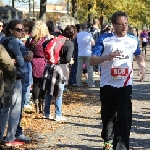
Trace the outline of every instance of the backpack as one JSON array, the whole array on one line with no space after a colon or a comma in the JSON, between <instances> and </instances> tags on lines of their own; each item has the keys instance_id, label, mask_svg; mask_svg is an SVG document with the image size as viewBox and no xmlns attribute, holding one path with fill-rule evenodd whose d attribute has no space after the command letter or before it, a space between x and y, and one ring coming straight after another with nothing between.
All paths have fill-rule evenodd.
<instances>
[{"instance_id":1,"label":"backpack","mask_svg":"<svg viewBox=\"0 0 150 150\"><path fill-rule=\"evenodd\" d=\"M64 45L64 44L66 40L66 38L64 36L60 35L57 37L55 37L47 41L45 41L47 42L43 44L44 52L43 50L45 57L45 58L49 64L58 64L59 62L59 57L60 59L59 55L63 45Z\"/></svg>"}]
</instances>

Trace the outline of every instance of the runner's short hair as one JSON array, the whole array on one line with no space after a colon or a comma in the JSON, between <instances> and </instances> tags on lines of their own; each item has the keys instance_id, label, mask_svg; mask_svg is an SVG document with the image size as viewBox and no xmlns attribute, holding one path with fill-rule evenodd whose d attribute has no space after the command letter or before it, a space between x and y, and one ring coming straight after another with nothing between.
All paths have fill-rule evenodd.
<instances>
[{"instance_id":1,"label":"runner's short hair","mask_svg":"<svg viewBox=\"0 0 150 150\"><path fill-rule=\"evenodd\" d=\"M120 11L118 11L114 13L111 18L111 22L112 24L116 24L116 22L117 18L123 16L127 18L128 20L128 15L124 12Z\"/></svg>"}]
</instances>

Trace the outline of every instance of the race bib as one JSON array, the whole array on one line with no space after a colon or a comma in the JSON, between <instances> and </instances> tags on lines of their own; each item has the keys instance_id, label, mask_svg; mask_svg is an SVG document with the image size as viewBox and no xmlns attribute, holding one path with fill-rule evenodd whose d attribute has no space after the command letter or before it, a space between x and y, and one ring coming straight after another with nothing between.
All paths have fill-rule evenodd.
<instances>
[{"instance_id":1,"label":"race bib","mask_svg":"<svg viewBox=\"0 0 150 150\"><path fill-rule=\"evenodd\" d=\"M129 73L128 68L118 67L112 67L111 70L111 75L113 79L126 79Z\"/></svg>"},{"instance_id":2,"label":"race bib","mask_svg":"<svg viewBox=\"0 0 150 150\"><path fill-rule=\"evenodd\" d=\"M143 38L143 42L147 42L147 39L145 38Z\"/></svg>"}]
</instances>

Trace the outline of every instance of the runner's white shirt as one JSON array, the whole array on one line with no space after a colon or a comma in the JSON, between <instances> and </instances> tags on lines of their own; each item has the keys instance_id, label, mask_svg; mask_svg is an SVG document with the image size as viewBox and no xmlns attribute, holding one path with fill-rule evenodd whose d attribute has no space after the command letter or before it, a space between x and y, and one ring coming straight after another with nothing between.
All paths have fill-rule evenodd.
<instances>
[{"instance_id":1,"label":"runner's white shirt","mask_svg":"<svg viewBox=\"0 0 150 150\"><path fill-rule=\"evenodd\" d=\"M101 70L100 87L102 87L106 85L110 85L114 87L124 87L122 86L132 85L133 71L133 65L132 67L133 62L133 58L134 54L136 56L141 54L141 49L140 51L139 43L136 37L132 35L128 35L128 34L123 37L118 37L112 33L107 33L109 34L104 34L101 36L99 38L92 52L92 55L101 56L109 55L110 53L115 51L117 50L121 52L121 55L116 57L109 61L104 61L106 62L101 63Z\"/></svg>"}]
</instances>

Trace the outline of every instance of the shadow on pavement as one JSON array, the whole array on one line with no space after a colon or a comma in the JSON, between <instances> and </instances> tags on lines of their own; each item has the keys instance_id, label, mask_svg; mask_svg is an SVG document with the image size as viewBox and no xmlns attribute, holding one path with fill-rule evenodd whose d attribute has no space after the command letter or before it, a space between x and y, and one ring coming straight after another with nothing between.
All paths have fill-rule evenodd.
<instances>
[{"instance_id":1,"label":"shadow on pavement","mask_svg":"<svg viewBox=\"0 0 150 150\"><path fill-rule=\"evenodd\" d=\"M87 124L78 123L70 122L64 122L64 124L69 124L80 127L93 128L102 128L102 125L101 124L97 125L89 124L91 125Z\"/></svg>"},{"instance_id":2,"label":"shadow on pavement","mask_svg":"<svg viewBox=\"0 0 150 150\"><path fill-rule=\"evenodd\" d=\"M146 134L149 134L150 136L150 127L149 123L150 119L150 116L145 116L144 114L142 115L137 114L133 113L132 130L131 128L132 133L133 132L139 134L139 139L141 134L142 136L144 133L146 137ZM150 147L150 142L149 145Z\"/></svg>"},{"instance_id":3,"label":"shadow on pavement","mask_svg":"<svg viewBox=\"0 0 150 150\"><path fill-rule=\"evenodd\" d=\"M65 148L67 150L68 148L72 149L75 148L79 150L103 150L99 148L100 147L96 148L90 147L86 145L74 145L76 144L72 145L62 144L57 144L57 147L61 148Z\"/></svg>"},{"instance_id":4,"label":"shadow on pavement","mask_svg":"<svg viewBox=\"0 0 150 150\"><path fill-rule=\"evenodd\" d=\"M150 146L150 142L149 139L140 139L130 138L130 147L134 147L131 149L136 150L149 150Z\"/></svg>"},{"instance_id":5,"label":"shadow on pavement","mask_svg":"<svg viewBox=\"0 0 150 150\"><path fill-rule=\"evenodd\" d=\"M150 100L150 85L148 84L141 84L137 85L133 85L132 95L132 99L137 100L143 101L148 100Z\"/></svg>"},{"instance_id":6,"label":"shadow on pavement","mask_svg":"<svg viewBox=\"0 0 150 150\"><path fill-rule=\"evenodd\" d=\"M79 116L75 115L65 115L66 117L70 117L77 118L75 117L79 118L88 119L100 120L100 117L98 118L91 117L87 116L89 117L83 116L79 115L81 116L77 115Z\"/></svg>"},{"instance_id":7,"label":"shadow on pavement","mask_svg":"<svg viewBox=\"0 0 150 150\"><path fill-rule=\"evenodd\" d=\"M77 134L79 135L89 137L97 137L101 138L101 136L100 135L96 135L86 134Z\"/></svg>"}]
</instances>

